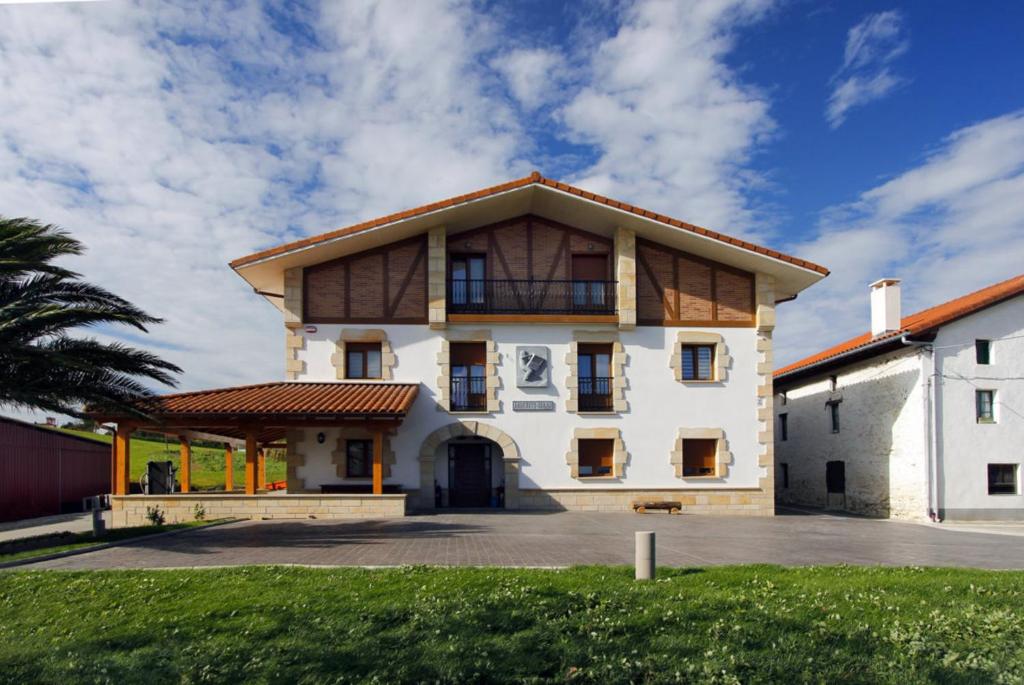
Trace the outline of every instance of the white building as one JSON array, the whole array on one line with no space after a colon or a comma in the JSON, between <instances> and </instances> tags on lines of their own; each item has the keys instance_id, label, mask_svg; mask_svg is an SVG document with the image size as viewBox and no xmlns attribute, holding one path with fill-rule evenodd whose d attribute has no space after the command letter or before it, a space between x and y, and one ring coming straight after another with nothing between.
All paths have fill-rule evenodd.
<instances>
[{"instance_id":1,"label":"white building","mask_svg":"<svg viewBox=\"0 0 1024 685\"><path fill-rule=\"evenodd\" d=\"M884 279L871 285L871 332L775 371L777 498L778 502L835 508L874 516L942 520L1024 520L1024 492L1021 481L1024 458L1024 275L906 317L900 315L900 281Z\"/></svg>"},{"instance_id":2,"label":"white building","mask_svg":"<svg viewBox=\"0 0 1024 685\"><path fill-rule=\"evenodd\" d=\"M288 495L380 494L403 499L405 509L500 506L523 509L628 510L634 502L677 501L683 511L767 515L774 513L772 414L772 339L774 308L827 275L823 267L532 174L523 179L259 252L232 262L234 270L283 313L286 382L165 397L157 415L165 431L175 426L246 438L254 455L258 445L288 441ZM323 498L315 515L342 515L356 506ZM246 492L259 495L258 463L247 472Z\"/></svg>"}]
</instances>

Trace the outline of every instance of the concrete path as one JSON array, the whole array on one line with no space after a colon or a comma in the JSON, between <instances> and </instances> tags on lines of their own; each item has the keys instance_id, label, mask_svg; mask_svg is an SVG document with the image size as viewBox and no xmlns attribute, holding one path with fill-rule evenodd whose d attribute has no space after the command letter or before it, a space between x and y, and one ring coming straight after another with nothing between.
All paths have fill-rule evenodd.
<instances>
[{"instance_id":1,"label":"concrete path","mask_svg":"<svg viewBox=\"0 0 1024 685\"><path fill-rule=\"evenodd\" d=\"M28 519L0 524L0 542L64 532L87 532L92 530L92 515L90 511L86 513L76 513ZM104 518L108 526L110 521L110 511L105 511Z\"/></svg>"},{"instance_id":2,"label":"concrete path","mask_svg":"<svg viewBox=\"0 0 1024 685\"><path fill-rule=\"evenodd\" d=\"M830 564L955 566L1024 569L1024 544L1005 536L946 530L925 525L800 512L768 518L571 513L475 513L430 515L377 521L247 521L178 535L42 563L22 568L96 569L186 567L256 564L354 565L367 566L417 564L531 566L565 566L579 564L632 564L635 530L656 531L658 564L677 566L756 563L795 565Z\"/></svg>"}]
</instances>

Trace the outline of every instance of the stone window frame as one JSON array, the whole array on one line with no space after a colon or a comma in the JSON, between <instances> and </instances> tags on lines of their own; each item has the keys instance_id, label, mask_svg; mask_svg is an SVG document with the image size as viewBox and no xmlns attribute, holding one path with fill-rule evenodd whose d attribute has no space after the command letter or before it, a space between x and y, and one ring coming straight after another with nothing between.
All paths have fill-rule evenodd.
<instances>
[{"instance_id":1,"label":"stone window frame","mask_svg":"<svg viewBox=\"0 0 1024 685\"><path fill-rule=\"evenodd\" d=\"M720 428L679 428L675 442L675 447L671 454L670 463L674 466L675 477L685 480L692 480L697 479L704 480L723 479L728 477L729 465L733 459L724 430ZM684 476L684 461L683 442L688 439L711 439L716 440L716 471L713 475L695 476Z\"/></svg>"},{"instance_id":2,"label":"stone window frame","mask_svg":"<svg viewBox=\"0 0 1024 685\"><path fill-rule=\"evenodd\" d=\"M335 342L336 352L332 354L330 360L336 371L336 379L341 380L347 380L351 382L376 382L393 380L393 370L397 362L397 358L387 337L386 331L382 329L360 329L346 328L341 330L338 338ZM346 379L346 343L379 343L381 347L381 378L359 379Z\"/></svg>"},{"instance_id":3,"label":"stone window frame","mask_svg":"<svg viewBox=\"0 0 1024 685\"><path fill-rule=\"evenodd\" d=\"M675 380L685 384L706 384L725 383L728 379L728 369L732 362L732 358L729 354L724 338L721 334L701 331L678 331L670 360L670 366L673 370ZM683 345L713 345L715 349L713 364L713 378L709 380L689 380L683 378L682 359L681 349Z\"/></svg>"},{"instance_id":4,"label":"stone window frame","mask_svg":"<svg viewBox=\"0 0 1024 685\"><path fill-rule=\"evenodd\" d=\"M351 440L368 440L372 443L374 436L372 432L362 427L356 426L352 427L342 427L336 442L336 449L331 452L331 461L336 467L337 476L344 481L365 483L372 481L372 476L368 477L361 476L355 477L347 477L347 460L346 441ZM382 436L382 472L385 479L391 476L391 466L396 463L396 456L391 444L391 436L397 432L392 430L384 432Z\"/></svg>"},{"instance_id":5,"label":"stone window frame","mask_svg":"<svg viewBox=\"0 0 1024 685\"><path fill-rule=\"evenodd\" d=\"M628 412L628 403L625 398L627 383L625 372L627 357L624 346L617 331L596 331L574 330L565 361L569 373L566 380L568 395L566 403L566 411L570 413L597 414L614 414ZM578 360L578 349L580 344L610 344L612 348L611 362L612 384L611 390L613 407L611 411L588 411L582 412L578 409L579 391Z\"/></svg>"},{"instance_id":6,"label":"stone window frame","mask_svg":"<svg viewBox=\"0 0 1024 685\"><path fill-rule=\"evenodd\" d=\"M501 361L491 330L487 329L471 330L455 330L445 329L437 359L440 371L437 381L439 393L437 405L439 410L454 414L485 414L501 412L501 404L497 394L501 383L497 371ZM452 342L470 342L485 343L486 408L482 410L451 410L451 370L450 355Z\"/></svg>"},{"instance_id":7,"label":"stone window frame","mask_svg":"<svg viewBox=\"0 0 1024 685\"><path fill-rule=\"evenodd\" d=\"M566 454L566 462L570 469L571 478L582 481L609 480L621 479L625 477L625 468L629 458L629 453L625 448L620 429L616 428L575 428L569 450ZM579 476L579 440L608 439L613 440L613 473L609 476Z\"/></svg>"}]
</instances>

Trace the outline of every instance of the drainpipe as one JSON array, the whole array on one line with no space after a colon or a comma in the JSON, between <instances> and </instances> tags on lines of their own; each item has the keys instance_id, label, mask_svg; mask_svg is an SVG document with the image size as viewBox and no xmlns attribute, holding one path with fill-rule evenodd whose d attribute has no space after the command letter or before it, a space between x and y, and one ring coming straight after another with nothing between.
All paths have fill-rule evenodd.
<instances>
[{"instance_id":1,"label":"drainpipe","mask_svg":"<svg viewBox=\"0 0 1024 685\"><path fill-rule=\"evenodd\" d=\"M901 344L919 347L921 351L921 375L924 382L923 394L924 414L924 434L926 450L927 467L926 471L928 495L928 504L927 517L934 522L941 522L938 513L938 491L937 448L935 444L935 403L934 399L935 387L935 367L934 350L931 344L919 341L910 340L905 333L901 338Z\"/></svg>"}]
</instances>

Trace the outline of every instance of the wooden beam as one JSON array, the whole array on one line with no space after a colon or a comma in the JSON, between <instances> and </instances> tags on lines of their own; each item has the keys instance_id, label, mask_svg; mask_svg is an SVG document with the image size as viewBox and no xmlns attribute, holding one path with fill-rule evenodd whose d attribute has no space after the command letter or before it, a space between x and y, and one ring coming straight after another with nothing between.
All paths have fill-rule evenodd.
<instances>
[{"instance_id":1,"label":"wooden beam","mask_svg":"<svg viewBox=\"0 0 1024 685\"><path fill-rule=\"evenodd\" d=\"M133 426L129 424L119 424L115 435L116 449L116 478L114 495L126 495L130 493L130 443Z\"/></svg>"},{"instance_id":2,"label":"wooden beam","mask_svg":"<svg viewBox=\"0 0 1024 685\"><path fill-rule=\"evenodd\" d=\"M373 431L373 453L372 476L372 492L375 496L383 494L383 439L384 431L378 428Z\"/></svg>"},{"instance_id":3,"label":"wooden beam","mask_svg":"<svg viewBox=\"0 0 1024 685\"><path fill-rule=\"evenodd\" d=\"M187 436L179 436L180 454L180 464L179 473L181 492L186 493L190 492L191 486L191 445Z\"/></svg>"},{"instance_id":4,"label":"wooden beam","mask_svg":"<svg viewBox=\"0 0 1024 685\"><path fill-rule=\"evenodd\" d=\"M257 454L257 488L260 490L266 490L266 455L264 447L259 447Z\"/></svg>"},{"instance_id":5,"label":"wooden beam","mask_svg":"<svg viewBox=\"0 0 1024 685\"><path fill-rule=\"evenodd\" d=\"M225 491L230 493L233 489L233 447L231 443L225 443Z\"/></svg>"},{"instance_id":6,"label":"wooden beam","mask_svg":"<svg viewBox=\"0 0 1024 685\"><path fill-rule=\"evenodd\" d=\"M257 490L258 433L253 430L246 431L245 478L245 491L246 495L255 495Z\"/></svg>"}]
</instances>

